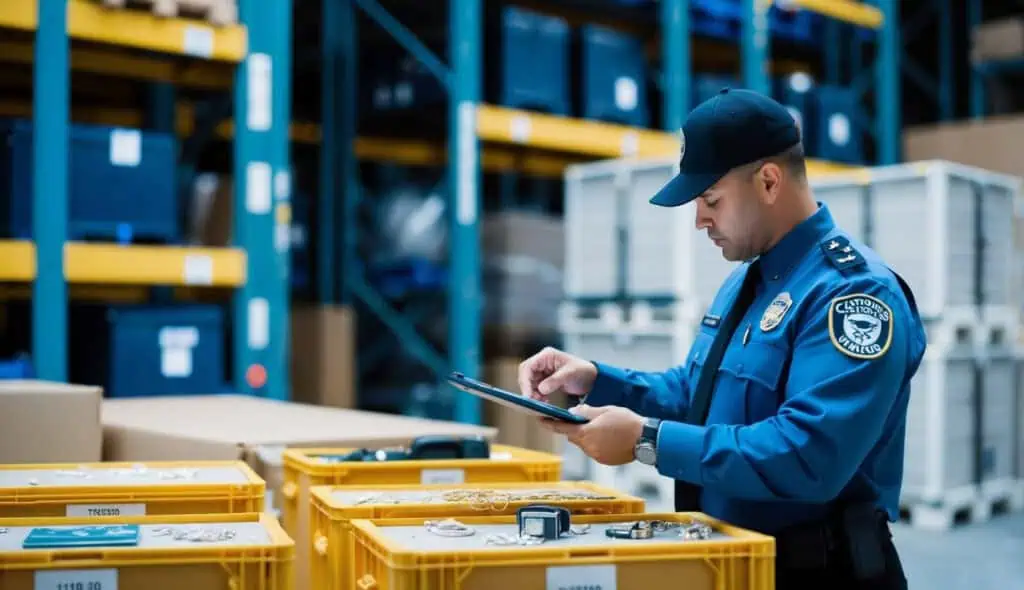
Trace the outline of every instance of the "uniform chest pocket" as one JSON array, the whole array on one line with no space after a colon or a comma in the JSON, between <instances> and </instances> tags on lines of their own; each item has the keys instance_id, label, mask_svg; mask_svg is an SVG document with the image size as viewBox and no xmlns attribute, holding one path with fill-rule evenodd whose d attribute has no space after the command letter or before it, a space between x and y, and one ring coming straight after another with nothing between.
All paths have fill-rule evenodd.
<instances>
[{"instance_id":1,"label":"uniform chest pocket","mask_svg":"<svg viewBox=\"0 0 1024 590\"><path fill-rule=\"evenodd\" d=\"M743 391L737 393L737 397L742 399L746 423L752 423L774 415L785 396L783 390L783 378L787 370L789 358L789 351L771 343L752 341L745 346L729 348L724 356L720 369L721 373L729 375L735 387Z\"/></svg>"}]
</instances>

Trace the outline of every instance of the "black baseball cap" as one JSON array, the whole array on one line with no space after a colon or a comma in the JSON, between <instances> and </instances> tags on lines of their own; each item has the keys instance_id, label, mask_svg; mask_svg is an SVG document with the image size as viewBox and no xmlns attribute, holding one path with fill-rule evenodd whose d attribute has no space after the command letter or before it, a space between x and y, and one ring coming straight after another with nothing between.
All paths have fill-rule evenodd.
<instances>
[{"instance_id":1,"label":"black baseball cap","mask_svg":"<svg viewBox=\"0 0 1024 590\"><path fill-rule=\"evenodd\" d=\"M785 107L768 96L746 89L723 88L719 93L700 104L689 113L682 127L680 165L679 173L650 200L652 204L668 207L681 206L695 199L733 169L788 150L800 142L800 131L794 118Z\"/></svg>"}]
</instances>

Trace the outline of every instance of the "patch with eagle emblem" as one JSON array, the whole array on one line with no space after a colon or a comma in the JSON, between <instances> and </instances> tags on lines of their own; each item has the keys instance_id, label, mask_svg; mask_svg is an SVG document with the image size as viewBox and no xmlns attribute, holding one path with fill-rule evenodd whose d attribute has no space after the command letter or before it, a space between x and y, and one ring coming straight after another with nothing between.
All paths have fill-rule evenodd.
<instances>
[{"instance_id":1,"label":"patch with eagle emblem","mask_svg":"<svg viewBox=\"0 0 1024 590\"><path fill-rule=\"evenodd\" d=\"M888 350L891 344L893 335L893 313L891 308L879 299L866 294L859 293L834 298L830 305L828 315L829 336L834 346L841 352L852 358L870 360L882 357Z\"/></svg>"}]
</instances>

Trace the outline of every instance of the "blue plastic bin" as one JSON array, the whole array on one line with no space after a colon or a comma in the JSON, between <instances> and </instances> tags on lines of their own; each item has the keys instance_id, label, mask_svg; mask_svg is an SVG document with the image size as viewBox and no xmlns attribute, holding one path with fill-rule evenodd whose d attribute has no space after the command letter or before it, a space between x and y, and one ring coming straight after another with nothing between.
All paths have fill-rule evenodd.
<instances>
[{"instance_id":1,"label":"blue plastic bin","mask_svg":"<svg viewBox=\"0 0 1024 590\"><path fill-rule=\"evenodd\" d=\"M795 74L773 80L773 96L789 110L800 127L805 153L811 156L815 154L817 147L815 143L816 137L815 127L818 121L815 115L815 86L814 81L808 74Z\"/></svg>"},{"instance_id":2,"label":"blue plastic bin","mask_svg":"<svg viewBox=\"0 0 1024 590\"><path fill-rule=\"evenodd\" d=\"M14 358L0 360L0 380L8 380L31 379L35 378L34 368L30 356L25 353Z\"/></svg>"},{"instance_id":3,"label":"blue plastic bin","mask_svg":"<svg viewBox=\"0 0 1024 590\"><path fill-rule=\"evenodd\" d=\"M649 123L649 111L647 102L647 67L643 44L639 39L604 27L590 24L582 27L580 32L581 60L582 117L640 127L647 127Z\"/></svg>"},{"instance_id":4,"label":"blue plastic bin","mask_svg":"<svg viewBox=\"0 0 1024 590\"><path fill-rule=\"evenodd\" d=\"M694 76L692 80L692 104L694 107L718 94L724 88L742 88L742 85L738 77L721 74L700 74Z\"/></svg>"},{"instance_id":5,"label":"blue plastic bin","mask_svg":"<svg viewBox=\"0 0 1024 590\"><path fill-rule=\"evenodd\" d=\"M76 382L103 386L108 397L126 397L221 393L227 389L224 335L224 311L218 305L183 304L170 306L140 305L96 306L73 306L72 311L72 379Z\"/></svg>"},{"instance_id":6,"label":"blue plastic bin","mask_svg":"<svg viewBox=\"0 0 1024 590\"><path fill-rule=\"evenodd\" d=\"M569 115L571 111L570 40L569 24L562 18L540 14L511 6L503 8L501 16L501 53L500 83L496 93L501 104L507 107L541 111L561 115Z\"/></svg>"},{"instance_id":7,"label":"blue plastic bin","mask_svg":"<svg viewBox=\"0 0 1024 590\"><path fill-rule=\"evenodd\" d=\"M825 84L816 86L815 94L815 137L816 157L824 160L852 164L864 164L863 132L857 122L858 105L856 93L848 88Z\"/></svg>"},{"instance_id":8,"label":"blue plastic bin","mask_svg":"<svg viewBox=\"0 0 1024 590\"><path fill-rule=\"evenodd\" d=\"M70 126L69 145L69 200L68 237L74 240L149 241L165 243L178 243L180 235L176 190L176 140L171 134L103 126L77 125ZM0 124L0 204L0 221L7 236L20 239L32 239L32 143L32 126L29 121L18 120Z\"/></svg>"}]
</instances>

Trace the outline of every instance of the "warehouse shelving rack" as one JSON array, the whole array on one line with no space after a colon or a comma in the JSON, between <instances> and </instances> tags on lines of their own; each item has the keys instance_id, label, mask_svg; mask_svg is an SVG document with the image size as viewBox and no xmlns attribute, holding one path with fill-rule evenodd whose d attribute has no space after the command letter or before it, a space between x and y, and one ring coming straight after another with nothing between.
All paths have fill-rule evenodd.
<instances>
[{"instance_id":1,"label":"warehouse shelving rack","mask_svg":"<svg viewBox=\"0 0 1024 590\"><path fill-rule=\"evenodd\" d=\"M511 169L528 174L558 176L569 161L632 156L670 156L678 153L678 129L689 107L691 68L689 3L685 0L660 0L664 99L663 130L649 130L512 109L481 103L481 0L448 0L450 64L433 55L415 35L375 0L323 0L323 118L321 131L307 131L322 143L322 174L319 223L319 298L324 302L351 303L353 296L363 301L416 357L436 371L454 369L472 377L479 373L482 294L478 235L480 170ZM449 224L448 359L419 337L412 323L390 308L362 277L356 250L356 210L360 197L357 166L360 159L446 165L451 193ZM447 146L440 152L437 144L356 137L357 37L355 10L362 10L441 80L449 93L449 129ZM876 0L870 4L849 0L790 0L791 6L816 12L831 19L876 30L877 59L868 76L875 91L875 133L879 164L899 161L900 130L899 7L897 0ZM770 54L766 15L770 2L742 0L745 12L740 43L744 85L764 91L768 88L767 60ZM475 424L481 420L480 402L471 396L455 397L454 419ZM811 174L825 174L850 167L817 161L811 163ZM557 12L557 3L542 2L543 7Z\"/></svg>"},{"instance_id":2,"label":"warehouse shelving rack","mask_svg":"<svg viewBox=\"0 0 1024 590\"><path fill-rule=\"evenodd\" d=\"M0 46L4 61L32 63L34 74L32 116L35 132L33 163L33 241L0 240L0 281L33 283L33 357L38 378L67 381L67 315L68 285L205 286L233 288L233 372L237 390L280 399L288 397L288 251L275 246L275 236L285 229L290 219L290 152L291 0L238 0L242 24L223 28L189 18L161 19L139 10L106 10L97 0L6 0L0 3L0 29L35 34L32 46L15 44L5 38ZM236 189L233 248L204 248L119 245L67 241L68 187L68 130L70 114L70 73L72 69L162 83L228 89L234 79L234 173ZM141 126L136 112L113 114L124 125ZM110 123L110 113L85 113L83 119ZM0 105L4 115L19 114L17 105ZM178 126L193 124L187 118L178 117Z\"/></svg>"},{"instance_id":3,"label":"warehouse shelving rack","mask_svg":"<svg viewBox=\"0 0 1024 590\"><path fill-rule=\"evenodd\" d=\"M1013 59L979 62L969 59L969 114L971 118L982 119L988 115L988 94L986 86L988 82L1002 75L1011 74L1018 74L1024 71L1024 59ZM985 20L982 0L967 0L967 23L968 31L972 31Z\"/></svg>"}]
</instances>

